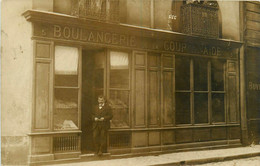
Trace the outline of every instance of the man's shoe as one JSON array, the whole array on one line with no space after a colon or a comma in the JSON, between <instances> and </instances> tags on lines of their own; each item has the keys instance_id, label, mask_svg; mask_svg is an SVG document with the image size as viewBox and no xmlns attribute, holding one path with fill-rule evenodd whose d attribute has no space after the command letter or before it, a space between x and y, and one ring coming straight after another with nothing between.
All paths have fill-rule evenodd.
<instances>
[{"instance_id":1,"label":"man's shoe","mask_svg":"<svg viewBox=\"0 0 260 166\"><path fill-rule=\"evenodd\" d=\"M98 156L102 156L103 155L101 151L99 151L98 154Z\"/></svg>"}]
</instances>

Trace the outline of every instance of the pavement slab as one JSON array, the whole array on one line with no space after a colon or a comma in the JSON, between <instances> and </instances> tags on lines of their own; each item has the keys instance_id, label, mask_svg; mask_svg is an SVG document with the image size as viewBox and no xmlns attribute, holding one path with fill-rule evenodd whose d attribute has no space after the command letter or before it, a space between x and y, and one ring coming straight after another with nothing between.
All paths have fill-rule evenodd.
<instances>
[{"instance_id":1,"label":"pavement slab","mask_svg":"<svg viewBox=\"0 0 260 166\"><path fill-rule=\"evenodd\" d=\"M90 161L79 162L63 164L58 164L56 165L63 166L104 166L138 166L167 165L184 165L182 164L189 165L200 164L212 162L216 162L229 160L243 158L251 157L260 156L260 145L250 145L252 146L242 147L232 148L212 150L191 151L189 152L178 152L166 154L155 155L147 156L143 156L127 158L102 160Z\"/></svg>"}]
</instances>

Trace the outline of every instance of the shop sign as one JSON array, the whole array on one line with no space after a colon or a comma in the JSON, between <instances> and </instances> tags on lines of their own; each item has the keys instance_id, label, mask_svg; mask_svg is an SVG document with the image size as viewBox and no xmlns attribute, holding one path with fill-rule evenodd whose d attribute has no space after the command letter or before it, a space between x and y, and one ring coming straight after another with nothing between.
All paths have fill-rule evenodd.
<instances>
[{"instance_id":1,"label":"shop sign","mask_svg":"<svg viewBox=\"0 0 260 166\"><path fill-rule=\"evenodd\" d=\"M250 82L248 84L248 89L252 91L260 91L260 83Z\"/></svg>"},{"instance_id":2,"label":"shop sign","mask_svg":"<svg viewBox=\"0 0 260 166\"><path fill-rule=\"evenodd\" d=\"M54 39L60 39L64 40L85 42L92 43L112 45L118 45L116 46L135 48L154 50L171 52L180 53L185 53L202 55L209 56L214 56L230 58L235 58L237 53L233 53L229 50L216 46L204 45L200 45L196 43L190 43L171 40L167 40L137 36L119 33L110 32L84 28L80 27L66 26L62 25L42 24L38 24L34 23L34 37L44 37Z\"/></svg>"}]
</instances>

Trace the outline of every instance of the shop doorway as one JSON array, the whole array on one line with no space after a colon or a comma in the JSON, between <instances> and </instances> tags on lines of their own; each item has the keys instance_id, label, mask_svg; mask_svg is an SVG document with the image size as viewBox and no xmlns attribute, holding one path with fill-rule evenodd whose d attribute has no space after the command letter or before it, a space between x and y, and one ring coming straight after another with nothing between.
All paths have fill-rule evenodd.
<instances>
[{"instance_id":1,"label":"shop doorway","mask_svg":"<svg viewBox=\"0 0 260 166\"><path fill-rule=\"evenodd\" d=\"M83 50L82 53L82 103L81 126L82 131L81 144L81 149L82 153L94 153L93 136L92 123L91 116L92 110L97 101L97 96L103 94L104 90L104 75L105 57L105 53L103 49L98 49L100 50Z\"/></svg>"}]
</instances>

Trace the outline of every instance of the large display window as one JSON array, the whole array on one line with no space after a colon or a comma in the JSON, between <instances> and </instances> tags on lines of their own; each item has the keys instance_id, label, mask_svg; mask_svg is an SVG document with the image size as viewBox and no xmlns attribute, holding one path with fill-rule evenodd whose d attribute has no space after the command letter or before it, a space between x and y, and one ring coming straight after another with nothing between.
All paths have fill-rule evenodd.
<instances>
[{"instance_id":1,"label":"large display window","mask_svg":"<svg viewBox=\"0 0 260 166\"><path fill-rule=\"evenodd\" d=\"M175 71L176 94L175 98L176 104L176 125L189 124L202 124L221 123L225 122L225 104L226 106L225 97L225 66L226 60L214 60L206 58L176 56L175 61L176 70Z\"/></svg>"},{"instance_id":2,"label":"large display window","mask_svg":"<svg viewBox=\"0 0 260 166\"><path fill-rule=\"evenodd\" d=\"M79 53L78 48L74 47L60 46L55 46L55 63L54 67L55 71L54 97L54 111L53 116L54 126L54 130L71 130L79 128L79 123L78 119L79 113L79 65Z\"/></svg>"}]
</instances>

